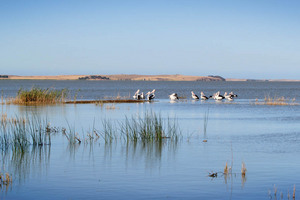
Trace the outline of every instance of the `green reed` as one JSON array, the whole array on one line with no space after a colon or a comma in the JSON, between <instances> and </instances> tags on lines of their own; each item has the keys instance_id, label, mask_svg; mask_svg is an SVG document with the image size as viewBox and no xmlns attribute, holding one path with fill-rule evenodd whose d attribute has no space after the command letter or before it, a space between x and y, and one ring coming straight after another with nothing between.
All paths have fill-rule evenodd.
<instances>
[{"instance_id":1,"label":"green reed","mask_svg":"<svg viewBox=\"0 0 300 200\"><path fill-rule=\"evenodd\" d=\"M126 116L124 122L118 124L121 126L119 128L122 135L127 141L129 140L138 141L136 140L147 141L154 141L161 140L166 138L177 139L180 134L180 130L178 128L177 122L176 120L172 120L168 118L167 122L160 116L162 115L158 115L152 112L148 112L142 117L140 116L136 117L132 116L131 119Z\"/></svg>"},{"instance_id":2,"label":"green reed","mask_svg":"<svg viewBox=\"0 0 300 200\"><path fill-rule=\"evenodd\" d=\"M0 149L5 150L11 146L13 148L19 148L24 150L27 146L32 145L34 146L41 145L51 144L51 139L50 134L51 130L50 125L47 121L42 119L35 116L29 117L21 117L9 118L8 119L6 115L2 115L1 119L0 128Z\"/></svg>"},{"instance_id":3,"label":"green reed","mask_svg":"<svg viewBox=\"0 0 300 200\"><path fill-rule=\"evenodd\" d=\"M16 97L9 100L8 103L19 104L49 104L60 103L64 102L66 97L68 93L67 89L58 90L50 89L51 88L43 89L38 87L34 87L29 90L19 89L19 90Z\"/></svg>"}]
</instances>

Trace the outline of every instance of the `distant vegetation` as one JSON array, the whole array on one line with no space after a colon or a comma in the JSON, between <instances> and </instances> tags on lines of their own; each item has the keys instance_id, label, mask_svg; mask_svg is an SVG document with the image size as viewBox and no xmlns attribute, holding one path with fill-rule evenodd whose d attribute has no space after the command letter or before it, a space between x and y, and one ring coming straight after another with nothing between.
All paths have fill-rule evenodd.
<instances>
[{"instance_id":1,"label":"distant vegetation","mask_svg":"<svg viewBox=\"0 0 300 200\"><path fill-rule=\"evenodd\" d=\"M36 87L34 87L29 90L20 89L18 92L16 97L9 100L9 103L18 104L49 104L60 103L64 102L68 92L67 89L58 90L54 90L47 88L48 89L43 89Z\"/></svg>"},{"instance_id":2,"label":"distant vegetation","mask_svg":"<svg viewBox=\"0 0 300 200\"><path fill-rule=\"evenodd\" d=\"M226 81L226 79L220 76L216 75L210 75L207 77L215 78L219 80L217 81ZM215 80L211 80L209 81L213 81Z\"/></svg>"},{"instance_id":3,"label":"distant vegetation","mask_svg":"<svg viewBox=\"0 0 300 200\"><path fill-rule=\"evenodd\" d=\"M8 75L0 75L0 78L8 78Z\"/></svg>"},{"instance_id":4,"label":"distant vegetation","mask_svg":"<svg viewBox=\"0 0 300 200\"><path fill-rule=\"evenodd\" d=\"M109 78L104 76L95 75L92 75L88 76L80 77L77 79L82 80L109 80Z\"/></svg>"}]
</instances>

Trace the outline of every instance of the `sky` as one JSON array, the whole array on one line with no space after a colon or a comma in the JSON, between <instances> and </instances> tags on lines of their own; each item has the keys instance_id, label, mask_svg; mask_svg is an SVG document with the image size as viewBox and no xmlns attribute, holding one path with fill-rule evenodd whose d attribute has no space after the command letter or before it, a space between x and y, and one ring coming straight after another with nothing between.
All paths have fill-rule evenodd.
<instances>
[{"instance_id":1,"label":"sky","mask_svg":"<svg viewBox=\"0 0 300 200\"><path fill-rule=\"evenodd\" d=\"M0 0L0 75L48 75L99 74L143 74L147 75L170 74L197 75L201 76L212 75L218 75L228 78L278 79L300 79L300 1L296 0L204 0L120 0L85 0L77 1L57 0L41 1L31 0Z\"/></svg>"}]
</instances>

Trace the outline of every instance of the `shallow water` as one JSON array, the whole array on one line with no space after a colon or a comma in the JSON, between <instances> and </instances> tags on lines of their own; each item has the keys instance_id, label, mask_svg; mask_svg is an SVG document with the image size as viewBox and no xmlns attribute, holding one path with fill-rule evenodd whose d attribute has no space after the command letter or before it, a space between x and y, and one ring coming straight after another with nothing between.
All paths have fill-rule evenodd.
<instances>
[{"instance_id":1,"label":"shallow water","mask_svg":"<svg viewBox=\"0 0 300 200\"><path fill-rule=\"evenodd\" d=\"M300 184L300 162L298 158L300 151L300 124L300 106L270 106L253 104L256 98L262 99L267 95L299 99L300 83L242 82L171 82L65 81L0 81L0 88L5 96L14 96L20 87L29 88L33 86L61 88L68 88L72 93L79 92L78 99L97 99L113 96L131 96L138 88L145 92L156 88L156 101L152 103L94 105L94 104L75 105L29 106L2 105L1 112L11 117L17 116L36 115L47 119L55 127L70 127L76 130L82 138L86 137L86 133L94 128L103 130L102 120L109 119L115 126L127 117L143 115L147 112L154 112L160 114L164 120L176 118L183 137L177 141L167 139L162 142L126 142L120 139L106 144L100 139L93 142L84 142L79 145L70 145L62 133L52 134L52 144L34 148L30 147L22 154L11 151L1 151L1 173L9 172L13 177L13 183L8 187L2 187L1 198L10 199L169 199L269 199L269 189L274 200L274 183L278 189L277 199L280 199L280 191L287 200L287 191L291 195L295 184L297 200L297 189ZM219 90L223 93L233 91L240 96L232 102L194 101L190 97L191 90L199 94L201 90L210 95ZM188 98L172 103L167 99L172 92L176 92L180 95ZM226 161L232 168L232 173L226 176L222 174ZM206 134L203 133L205 112L209 114ZM247 172L245 178L241 174L241 163L246 163ZM218 172L218 177L212 178L207 176L211 171ZM202 139L207 139L206 144Z\"/></svg>"}]
</instances>

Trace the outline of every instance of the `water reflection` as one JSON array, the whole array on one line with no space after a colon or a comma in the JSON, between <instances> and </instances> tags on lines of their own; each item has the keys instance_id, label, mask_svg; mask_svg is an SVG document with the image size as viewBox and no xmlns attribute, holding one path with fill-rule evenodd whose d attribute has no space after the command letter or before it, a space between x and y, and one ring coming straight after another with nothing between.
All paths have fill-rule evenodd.
<instances>
[{"instance_id":1,"label":"water reflection","mask_svg":"<svg viewBox=\"0 0 300 200\"><path fill-rule=\"evenodd\" d=\"M143 160L145 165L145 168L150 169L160 166L162 158L165 155L171 156L175 156L177 151L178 144L179 142L175 140L174 141L168 140L161 140L157 141L153 141L143 142L131 141L127 142L125 146L121 147L124 151L125 161L127 166L130 163L134 163L134 162Z\"/></svg>"},{"instance_id":2,"label":"water reflection","mask_svg":"<svg viewBox=\"0 0 300 200\"><path fill-rule=\"evenodd\" d=\"M50 145L45 145L41 146L31 146L24 149L15 148L6 150L7 151L2 151L1 158L2 163L1 170L2 172L6 172L13 175L13 183L17 181L20 184L24 182L29 176L34 175L39 175L43 174L43 172L48 170L49 164L50 163L51 147Z\"/></svg>"}]
</instances>

